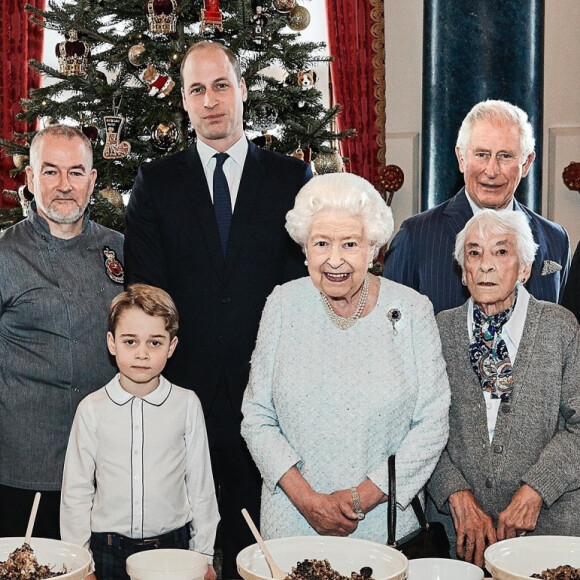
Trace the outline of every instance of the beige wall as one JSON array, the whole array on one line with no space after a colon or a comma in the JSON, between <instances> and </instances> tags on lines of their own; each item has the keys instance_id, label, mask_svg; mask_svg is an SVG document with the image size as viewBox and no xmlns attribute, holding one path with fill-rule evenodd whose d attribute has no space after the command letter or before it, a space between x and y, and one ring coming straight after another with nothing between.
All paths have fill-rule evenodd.
<instances>
[{"instance_id":1,"label":"beige wall","mask_svg":"<svg viewBox=\"0 0 580 580\"><path fill-rule=\"evenodd\" d=\"M562 170L572 161L580 161L580 34L580 2L576 0L546 0L545 19L545 56L542 214L564 225L568 231L574 248L580 239L580 193L568 191L561 179ZM403 219L417 212L419 207L422 59L423 0L385 0L386 101L387 107L387 163L394 163L401 166L405 173L405 185L396 195L392 204L397 228Z\"/></svg>"}]
</instances>

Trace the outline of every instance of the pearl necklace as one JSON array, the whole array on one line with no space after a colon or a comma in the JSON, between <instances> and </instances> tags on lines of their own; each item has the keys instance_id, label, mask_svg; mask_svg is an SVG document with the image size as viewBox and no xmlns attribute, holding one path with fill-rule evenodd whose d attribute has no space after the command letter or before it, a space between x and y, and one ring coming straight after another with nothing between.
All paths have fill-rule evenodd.
<instances>
[{"instance_id":1,"label":"pearl necklace","mask_svg":"<svg viewBox=\"0 0 580 580\"><path fill-rule=\"evenodd\" d=\"M326 313L332 324L342 330L346 330L352 327L360 317L365 307L367 301L370 282L369 276L367 274L362 286L357 307L354 313L350 317L345 318L335 313L328 299L324 293L320 292L321 299Z\"/></svg>"}]
</instances>

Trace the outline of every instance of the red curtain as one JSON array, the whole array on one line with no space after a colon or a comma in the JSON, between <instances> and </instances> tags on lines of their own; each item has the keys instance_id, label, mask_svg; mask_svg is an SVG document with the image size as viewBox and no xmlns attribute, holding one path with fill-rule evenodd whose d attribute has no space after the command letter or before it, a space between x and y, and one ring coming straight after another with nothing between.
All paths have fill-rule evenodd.
<instances>
[{"instance_id":1,"label":"red curtain","mask_svg":"<svg viewBox=\"0 0 580 580\"><path fill-rule=\"evenodd\" d=\"M340 145L342 155L349 158L348 171L361 176L377 186L379 167L385 164L385 84L384 61L384 0L325 0L327 16L330 54L334 57L331 67L331 79L334 103L340 104L342 109L337 118L337 130L353 128L357 131L357 137L344 139Z\"/></svg>"},{"instance_id":2,"label":"red curtain","mask_svg":"<svg viewBox=\"0 0 580 580\"><path fill-rule=\"evenodd\" d=\"M16 120L15 116L20 110L20 99L28 96L28 90L39 86L40 76L29 69L28 59L42 60L44 29L31 23L28 18L29 14L24 10L25 0L0 0L0 105L1 109L0 126L0 137L12 140L14 132L22 132L28 130L25 124ZM14 166L11 158L0 152L0 193L5 189L15 189L24 182L22 178L16 180L10 177L8 173ZM29 4L44 10L46 0L27 0ZM0 207L4 207L9 202L0 195Z\"/></svg>"}]
</instances>

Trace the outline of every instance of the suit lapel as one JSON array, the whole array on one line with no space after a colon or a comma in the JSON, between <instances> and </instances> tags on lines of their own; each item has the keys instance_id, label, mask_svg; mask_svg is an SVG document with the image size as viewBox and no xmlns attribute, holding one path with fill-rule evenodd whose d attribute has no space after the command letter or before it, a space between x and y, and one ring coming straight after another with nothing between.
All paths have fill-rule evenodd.
<instances>
[{"instance_id":1,"label":"suit lapel","mask_svg":"<svg viewBox=\"0 0 580 580\"><path fill-rule=\"evenodd\" d=\"M190 164L183 176L183 183L191 183L189 190L192 194L190 195L194 208L194 216L197 218L207 244L208 253L217 270L220 274L223 272L224 260L214 209L205 174L195 143L191 148Z\"/></svg>"},{"instance_id":2,"label":"suit lapel","mask_svg":"<svg viewBox=\"0 0 580 580\"><path fill-rule=\"evenodd\" d=\"M260 181L259 150L257 146L250 142L238 191L236 202L233 213L226 256L226 261L225 276L229 275L237 261L237 259L247 235L248 224L254 212L254 207L258 194Z\"/></svg>"},{"instance_id":3,"label":"suit lapel","mask_svg":"<svg viewBox=\"0 0 580 580\"><path fill-rule=\"evenodd\" d=\"M466 196L465 189L463 188L452 198L451 198L444 211L445 220L443 222L443 226L453 241L461 230L462 230L466 223L473 215L472 211Z\"/></svg>"},{"instance_id":4,"label":"suit lapel","mask_svg":"<svg viewBox=\"0 0 580 580\"><path fill-rule=\"evenodd\" d=\"M546 241L537 237L541 234L540 228L534 228L532 223L533 217L529 210L514 199L514 210L522 211L527 217L535 241L538 245L538 249L535 256L534 262L532 266L532 272L538 276L538 280L541 280L541 274L545 257L544 254L544 249L546 246Z\"/></svg>"}]
</instances>

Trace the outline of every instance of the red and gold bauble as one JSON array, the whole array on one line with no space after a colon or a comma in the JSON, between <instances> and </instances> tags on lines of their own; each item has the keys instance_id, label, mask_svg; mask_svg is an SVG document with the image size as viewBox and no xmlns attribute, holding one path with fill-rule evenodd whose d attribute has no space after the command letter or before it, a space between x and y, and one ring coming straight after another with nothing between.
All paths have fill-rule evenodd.
<instances>
[{"instance_id":1,"label":"red and gold bauble","mask_svg":"<svg viewBox=\"0 0 580 580\"><path fill-rule=\"evenodd\" d=\"M580 192L580 163L576 162L571 162L563 171L562 177L565 185L570 190Z\"/></svg>"},{"instance_id":2,"label":"red and gold bauble","mask_svg":"<svg viewBox=\"0 0 580 580\"><path fill-rule=\"evenodd\" d=\"M378 189L385 198L386 196L387 205L391 205L394 193L400 189L404 182L404 175L403 171L399 166L390 164L379 168L379 172Z\"/></svg>"}]
</instances>

